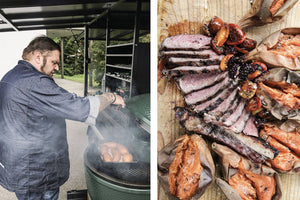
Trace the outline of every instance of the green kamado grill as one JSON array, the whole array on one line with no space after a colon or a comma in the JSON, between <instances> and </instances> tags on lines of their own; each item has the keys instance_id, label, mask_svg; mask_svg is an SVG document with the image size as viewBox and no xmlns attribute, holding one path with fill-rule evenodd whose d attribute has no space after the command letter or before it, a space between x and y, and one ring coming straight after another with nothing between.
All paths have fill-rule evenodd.
<instances>
[{"instance_id":1,"label":"green kamado grill","mask_svg":"<svg viewBox=\"0 0 300 200\"><path fill-rule=\"evenodd\" d=\"M106 109L100 113L97 119L96 128L100 132L104 139L99 139L96 135L94 131L90 126L88 130L89 144L84 154L85 173L87 188L91 200L110 200L114 199L127 200L150 200L150 94L143 94L131 98L126 103L126 108L122 108L113 106ZM98 145L105 142L115 142L125 145L133 155L133 162L127 163L107 163L102 160L98 149Z\"/></svg>"}]
</instances>

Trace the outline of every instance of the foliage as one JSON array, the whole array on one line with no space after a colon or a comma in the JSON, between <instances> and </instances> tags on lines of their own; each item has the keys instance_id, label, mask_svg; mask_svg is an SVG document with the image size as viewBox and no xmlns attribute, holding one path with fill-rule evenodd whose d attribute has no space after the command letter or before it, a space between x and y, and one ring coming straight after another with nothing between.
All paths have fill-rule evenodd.
<instances>
[{"instance_id":1,"label":"foliage","mask_svg":"<svg viewBox=\"0 0 300 200\"><path fill-rule=\"evenodd\" d=\"M82 74L84 73L84 42L83 38L79 40L74 39L78 36L72 36L63 38L64 46L64 76L72 76ZM96 87L95 83L100 87L105 70L105 65L106 41L100 41L94 40L89 42L89 54L90 60L89 69L91 73L89 73L89 79L92 79L92 85ZM144 43L150 43L150 34L140 36L139 42ZM61 38L56 37L52 38L56 43L61 44ZM75 76L74 80L78 80L78 77L82 77L83 82L83 75L81 76ZM112 41L112 44L116 44L120 42L117 41ZM61 68L57 73L57 75L61 74ZM133 42L131 41L127 41L126 43ZM61 62L60 65L61 67Z\"/></svg>"},{"instance_id":2,"label":"foliage","mask_svg":"<svg viewBox=\"0 0 300 200\"><path fill-rule=\"evenodd\" d=\"M104 41L98 41L94 40L96 41L90 41L89 49L91 61L90 66L90 70L92 70L95 77L93 77L94 80L100 85L101 85L103 74L104 76L105 66L105 50L106 42Z\"/></svg>"},{"instance_id":3,"label":"foliage","mask_svg":"<svg viewBox=\"0 0 300 200\"><path fill-rule=\"evenodd\" d=\"M141 36L139 39L139 42L142 43L150 43L150 34L146 34L148 35Z\"/></svg>"},{"instance_id":4,"label":"foliage","mask_svg":"<svg viewBox=\"0 0 300 200\"><path fill-rule=\"evenodd\" d=\"M64 43L64 75L68 75L70 76L78 74L82 74L84 71L84 41L82 40L76 40L75 37L71 36L70 37L66 37L62 38ZM53 40L59 44L61 43L61 38L53 38ZM61 67L60 69L60 70L56 73L61 74ZM61 66L61 62L60 65Z\"/></svg>"}]
</instances>

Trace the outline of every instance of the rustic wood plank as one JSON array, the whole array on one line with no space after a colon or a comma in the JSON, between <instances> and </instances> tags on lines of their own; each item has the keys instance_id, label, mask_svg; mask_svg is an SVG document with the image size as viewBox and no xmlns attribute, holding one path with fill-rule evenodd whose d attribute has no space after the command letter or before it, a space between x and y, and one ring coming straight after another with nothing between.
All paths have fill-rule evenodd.
<instances>
[{"instance_id":1,"label":"rustic wood plank","mask_svg":"<svg viewBox=\"0 0 300 200\"><path fill-rule=\"evenodd\" d=\"M246 0L162 0L158 0L158 35L158 45L162 42L165 37L185 33L195 34L200 33L201 21L206 18L210 18L216 15L228 23L236 23L240 18L246 14L251 7L250 1ZM173 81L167 82L166 87L158 92L157 106L158 112L158 122L157 126L158 130L158 151L165 145L172 142L182 134L184 134L184 130L180 126L177 120L175 120L175 114L173 110L174 106L184 105L183 99L179 91ZM246 29L247 37L257 40L257 42L261 42L266 36L282 28L289 27L300 27L300 2L298 2L285 18L272 24L264 25L266 26L253 27ZM294 175L281 175L281 179L283 188L283 194L282 199L299 199L300 195L300 174ZM225 200L226 198L216 184L212 184L207 190L200 200ZM158 183L158 199L163 200L168 198ZM163 83L167 80L160 80L160 83ZM177 26L173 24L181 23Z\"/></svg>"}]
</instances>

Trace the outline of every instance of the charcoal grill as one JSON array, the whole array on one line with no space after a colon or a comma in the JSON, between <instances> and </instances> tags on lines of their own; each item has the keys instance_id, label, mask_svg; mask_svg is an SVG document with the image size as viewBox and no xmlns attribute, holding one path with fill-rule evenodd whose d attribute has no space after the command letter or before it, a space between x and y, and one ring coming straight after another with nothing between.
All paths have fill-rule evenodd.
<instances>
[{"instance_id":1,"label":"charcoal grill","mask_svg":"<svg viewBox=\"0 0 300 200\"><path fill-rule=\"evenodd\" d=\"M92 200L101 199L150 199L150 114L150 94L145 94L131 98L127 103L126 101L126 108L111 106L100 113L97 119L96 127L103 136L105 140L100 140L96 135L91 127L88 128L89 145L86 150L84 157L87 186L88 192ZM126 146L133 156L133 162L127 163L119 163L105 162L101 159L99 150L98 149L99 144L104 142L115 142Z\"/></svg>"}]
</instances>

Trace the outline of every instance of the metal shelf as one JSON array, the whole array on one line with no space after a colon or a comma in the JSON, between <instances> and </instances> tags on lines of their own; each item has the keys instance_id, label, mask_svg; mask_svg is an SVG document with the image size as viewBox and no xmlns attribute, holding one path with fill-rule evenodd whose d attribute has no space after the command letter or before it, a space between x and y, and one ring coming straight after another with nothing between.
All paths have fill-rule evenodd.
<instances>
[{"instance_id":1,"label":"metal shelf","mask_svg":"<svg viewBox=\"0 0 300 200\"><path fill-rule=\"evenodd\" d=\"M109 48L120 47L127 46L131 46L135 44L133 43L123 43L125 44L111 45L106 47Z\"/></svg>"},{"instance_id":2,"label":"metal shelf","mask_svg":"<svg viewBox=\"0 0 300 200\"><path fill-rule=\"evenodd\" d=\"M106 66L120 69L125 69L130 70L133 68L129 67L120 65L116 65L106 64Z\"/></svg>"},{"instance_id":3,"label":"metal shelf","mask_svg":"<svg viewBox=\"0 0 300 200\"><path fill-rule=\"evenodd\" d=\"M109 56L120 57L130 57L134 55L132 54L108 54L105 56Z\"/></svg>"},{"instance_id":4,"label":"metal shelf","mask_svg":"<svg viewBox=\"0 0 300 200\"><path fill-rule=\"evenodd\" d=\"M106 74L106 76L107 76L117 79L125 81L131 83L131 80L129 79L127 79L115 76L115 75Z\"/></svg>"}]
</instances>

